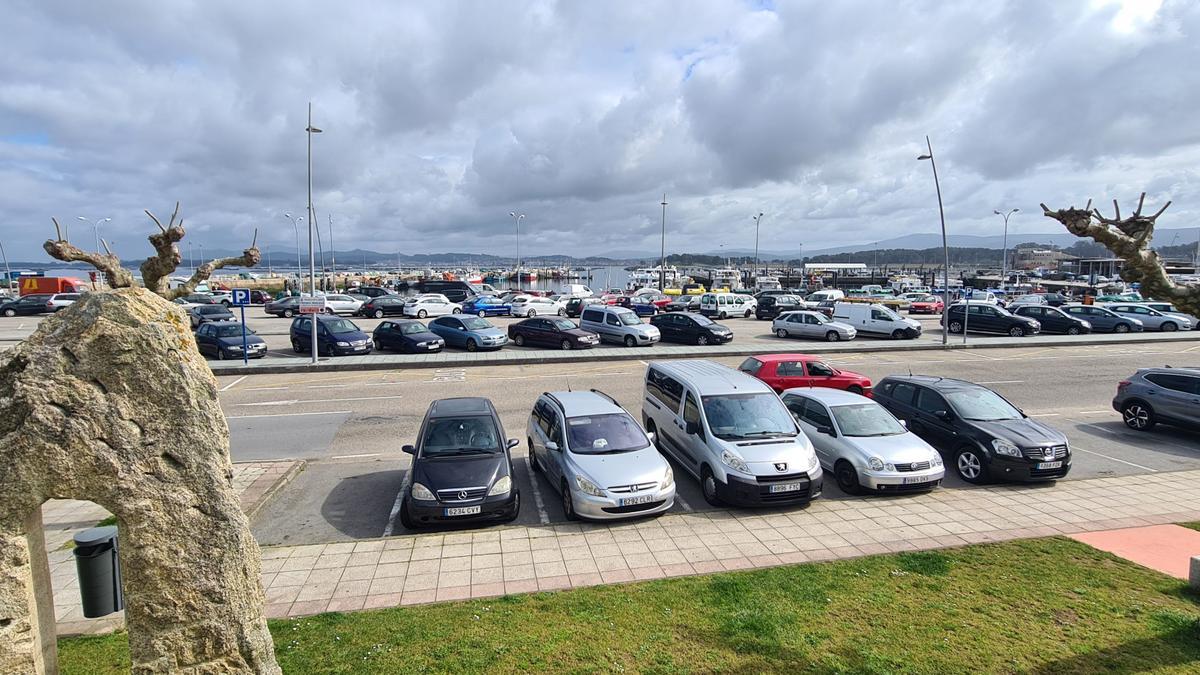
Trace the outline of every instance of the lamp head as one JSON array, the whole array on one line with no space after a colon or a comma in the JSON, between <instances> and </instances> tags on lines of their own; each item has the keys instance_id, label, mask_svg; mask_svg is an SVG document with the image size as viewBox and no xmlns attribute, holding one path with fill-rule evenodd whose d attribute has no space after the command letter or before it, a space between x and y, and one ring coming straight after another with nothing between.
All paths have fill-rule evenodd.
<instances>
[{"instance_id":1,"label":"lamp head","mask_svg":"<svg viewBox=\"0 0 1200 675\"><path fill-rule=\"evenodd\" d=\"M922 154L924 155L920 155L917 159L920 161L921 160L927 160L932 159L932 156L927 154Z\"/></svg>"},{"instance_id":2,"label":"lamp head","mask_svg":"<svg viewBox=\"0 0 1200 675\"><path fill-rule=\"evenodd\" d=\"M77 216L77 219L81 221L87 222L87 218L86 218L82 216Z\"/></svg>"}]
</instances>

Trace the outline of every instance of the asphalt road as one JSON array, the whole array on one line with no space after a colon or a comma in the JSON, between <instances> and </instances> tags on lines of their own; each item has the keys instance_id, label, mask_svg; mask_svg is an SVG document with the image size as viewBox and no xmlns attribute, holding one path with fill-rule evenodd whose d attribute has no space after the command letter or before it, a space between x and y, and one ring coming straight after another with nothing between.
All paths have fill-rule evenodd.
<instances>
[{"instance_id":1,"label":"asphalt road","mask_svg":"<svg viewBox=\"0 0 1200 675\"><path fill-rule=\"evenodd\" d=\"M524 502L518 523L531 524L564 521L557 492L539 477L535 480L526 460L525 424L536 395L549 390L600 388L614 397L639 419L643 364L636 361L599 361L567 367L541 366L478 367L465 369L220 377L221 401L229 420L234 461L301 457L309 462L307 468L261 512L253 529L263 545L325 542L379 536L403 531L392 519L400 481L410 462L400 446L413 442L425 409L436 398L470 395L489 396L499 411L508 436L523 441L514 451L518 466L517 481ZM1109 406L1116 382L1143 366L1200 363L1200 346L1185 342L1077 347L1042 347L944 352L849 354L830 359L833 365L865 374L877 380L888 374L909 372L965 378L995 388L1035 417L1067 433L1075 454L1071 479L1200 468L1200 439L1196 434L1162 427L1147 435L1127 430ZM708 508L693 479L677 467L678 489L677 512ZM822 499L846 499L829 480ZM979 489L950 478L942 489ZM735 366L741 358L716 359Z\"/></svg>"}]
</instances>

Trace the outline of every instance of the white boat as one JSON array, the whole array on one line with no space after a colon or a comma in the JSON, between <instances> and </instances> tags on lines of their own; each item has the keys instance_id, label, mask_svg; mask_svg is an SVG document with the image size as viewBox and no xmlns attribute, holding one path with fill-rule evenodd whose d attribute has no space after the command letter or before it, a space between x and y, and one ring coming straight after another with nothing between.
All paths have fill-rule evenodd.
<instances>
[{"instance_id":1,"label":"white boat","mask_svg":"<svg viewBox=\"0 0 1200 675\"><path fill-rule=\"evenodd\" d=\"M782 290L782 286L776 277L764 276L762 277L756 278L755 285L756 292L771 291L777 291Z\"/></svg>"},{"instance_id":2,"label":"white boat","mask_svg":"<svg viewBox=\"0 0 1200 675\"><path fill-rule=\"evenodd\" d=\"M729 267L715 269L711 271L712 287L710 290L723 289L727 289L732 290L740 286L741 275L739 270Z\"/></svg>"},{"instance_id":3,"label":"white boat","mask_svg":"<svg viewBox=\"0 0 1200 675\"><path fill-rule=\"evenodd\" d=\"M660 282L660 275L666 287L678 287L679 275L677 268L673 266L669 266L664 269L660 266L649 268L638 268L631 273L626 286L627 290L635 290L646 287L657 287Z\"/></svg>"}]
</instances>

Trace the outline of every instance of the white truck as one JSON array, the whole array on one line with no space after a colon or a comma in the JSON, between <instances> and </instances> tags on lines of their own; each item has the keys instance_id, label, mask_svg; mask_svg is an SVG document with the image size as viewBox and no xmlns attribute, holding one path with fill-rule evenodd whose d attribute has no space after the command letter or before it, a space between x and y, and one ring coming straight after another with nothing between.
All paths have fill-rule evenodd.
<instances>
[{"instance_id":1,"label":"white truck","mask_svg":"<svg viewBox=\"0 0 1200 675\"><path fill-rule=\"evenodd\" d=\"M851 326L860 334L864 334L890 337L894 339L913 339L921 336L922 328L920 323L910 318L902 317L894 311L880 304L852 303L838 303L834 305L833 319Z\"/></svg>"}]
</instances>

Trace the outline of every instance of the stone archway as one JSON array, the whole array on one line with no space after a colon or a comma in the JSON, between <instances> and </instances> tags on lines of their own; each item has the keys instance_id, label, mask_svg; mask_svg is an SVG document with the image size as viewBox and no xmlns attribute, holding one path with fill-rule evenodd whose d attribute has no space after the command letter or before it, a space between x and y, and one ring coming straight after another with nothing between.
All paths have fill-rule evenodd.
<instances>
[{"instance_id":1,"label":"stone archway","mask_svg":"<svg viewBox=\"0 0 1200 675\"><path fill-rule=\"evenodd\" d=\"M27 340L0 358L0 672L55 672L54 610L43 601L49 590L38 508L52 498L88 499L116 514L122 532L121 559L133 672L279 672L263 612L259 551L233 489L226 422L218 403L215 380L195 346L188 321L181 309L147 289L137 287L90 293L71 307L45 320Z\"/></svg>"}]
</instances>

